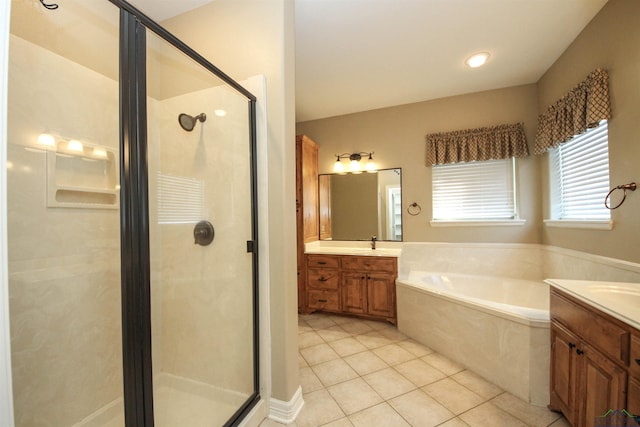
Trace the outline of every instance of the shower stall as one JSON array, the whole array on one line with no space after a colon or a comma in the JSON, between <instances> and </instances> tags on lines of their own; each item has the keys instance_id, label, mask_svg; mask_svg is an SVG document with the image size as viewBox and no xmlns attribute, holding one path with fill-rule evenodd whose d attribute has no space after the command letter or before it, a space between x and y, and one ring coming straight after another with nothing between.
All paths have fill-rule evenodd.
<instances>
[{"instance_id":1,"label":"shower stall","mask_svg":"<svg viewBox=\"0 0 640 427\"><path fill-rule=\"evenodd\" d=\"M103 427L128 426L205 426L238 425L259 399L258 377L257 226L255 96L124 0L60 0L58 9L48 9L36 0L12 0L9 57L7 163L9 303L14 411L16 427L52 426Z\"/></svg>"}]
</instances>

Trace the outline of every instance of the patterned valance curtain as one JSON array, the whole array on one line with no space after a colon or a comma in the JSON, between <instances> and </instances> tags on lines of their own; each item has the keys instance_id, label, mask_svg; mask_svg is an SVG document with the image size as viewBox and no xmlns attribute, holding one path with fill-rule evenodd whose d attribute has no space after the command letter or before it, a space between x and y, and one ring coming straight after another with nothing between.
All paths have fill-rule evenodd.
<instances>
[{"instance_id":1,"label":"patterned valance curtain","mask_svg":"<svg viewBox=\"0 0 640 427\"><path fill-rule=\"evenodd\" d=\"M522 123L480 128L430 134L426 136L426 166L463 162L505 159L513 157L524 157L530 155Z\"/></svg>"},{"instance_id":2,"label":"patterned valance curtain","mask_svg":"<svg viewBox=\"0 0 640 427\"><path fill-rule=\"evenodd\" d=\"M539 116L534 150L534 154L542 154L549 149L556 147L591 128L597 127L600 121L610 119L611 111L608 82L608 73L603 69L599 68L589 74L586 79L579 84L555 103L543 114Z\"/></svg>"}]
</instances>

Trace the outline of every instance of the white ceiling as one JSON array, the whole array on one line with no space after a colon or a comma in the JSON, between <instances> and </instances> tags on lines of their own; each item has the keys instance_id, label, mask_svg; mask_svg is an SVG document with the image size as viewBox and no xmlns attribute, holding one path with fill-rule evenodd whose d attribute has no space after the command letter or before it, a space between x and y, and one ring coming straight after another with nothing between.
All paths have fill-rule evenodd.
<instances>
[{"instance_id":1,"label":"white ceiling","mask_svg":"<svg viewBox=\"0 0 640 427\"><path fill-rule=\"evenodd\" d=\"M468 93L536 82L608 0L295 0L296 36L296 121L303 121ZM133 4L159 21L203 5L213 0L133 0ZM480 69L470 69L464 65L464 59L480 50L490 52L491 56L487 64Z\"/></svg>"},{"instance_id":2,"label":"white ceiling","mask_svg":"<svg viewBox=\"0 0 640 427\"><path fill-rule=\"evenodd\" d=\"M157 22L173 17L212 2L213 0L130 0L128 2Z\"/></svg>"},{"instance_id":3,"label":"white ceiling","mask_svg":"<svg viewBox=\"0 0 640 427\"><path fill-rule=\"evenodd\" d=\"M536 82L569 45L608 0L296 0L296 122L492 89ZM472 70L464 65L465 58L478 51L490 51L491 57L484 67Z\"/></svg>"}]
</instances>

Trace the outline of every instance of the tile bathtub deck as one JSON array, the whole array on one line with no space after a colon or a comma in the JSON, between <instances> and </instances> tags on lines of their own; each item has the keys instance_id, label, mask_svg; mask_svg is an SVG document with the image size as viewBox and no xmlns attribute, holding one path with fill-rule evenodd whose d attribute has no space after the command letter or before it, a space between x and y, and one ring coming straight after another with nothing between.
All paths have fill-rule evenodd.
<instances>
[{"instance_id":1,"label":"tile bathtub deck","mask_svg":"<svg viewBox=\"0 0 640 427\"><path fill-rule=\"evenodd\" d=\"M533 406L504 391L432 350L408 338L388 323L321 314L299 315L299 355L300 379L305 405L293 426L302 427L326 426L331 427L370 427L403 426L426 427L436 426L449 427L512 427L523 426L548 427L569 427L562 416L545 408ZM267 419L260 427L273 427L282 425Z\"/></svg>"}]
</instances>

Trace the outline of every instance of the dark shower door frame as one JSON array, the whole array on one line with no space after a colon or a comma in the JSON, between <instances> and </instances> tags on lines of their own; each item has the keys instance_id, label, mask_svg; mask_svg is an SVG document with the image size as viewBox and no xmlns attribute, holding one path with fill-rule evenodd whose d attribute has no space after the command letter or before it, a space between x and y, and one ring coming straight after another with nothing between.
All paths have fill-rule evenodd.
<instances>
[{"instance_id":1,"label":"dark shower door frame","mask_svg":"<svg viewBox=\"0 0 640 427\"><path fill-rule=\"evenodd\" d=\"M253 350L254 392L224 426L236 426L259 401L258 272L257 184L256 113L256 97L188 46L127 2L120 0L108 0L120 9L120 111L121 241L121 265L124 393L125 423L127 427L150 427L154 426L152 362L150 274L148 164L147 155L146 54L146 31L150 30L247 98L249 114L252 221L252 240L247 242L247 251L252 253L253 279Z\"/></svg>"}]
</instances>

